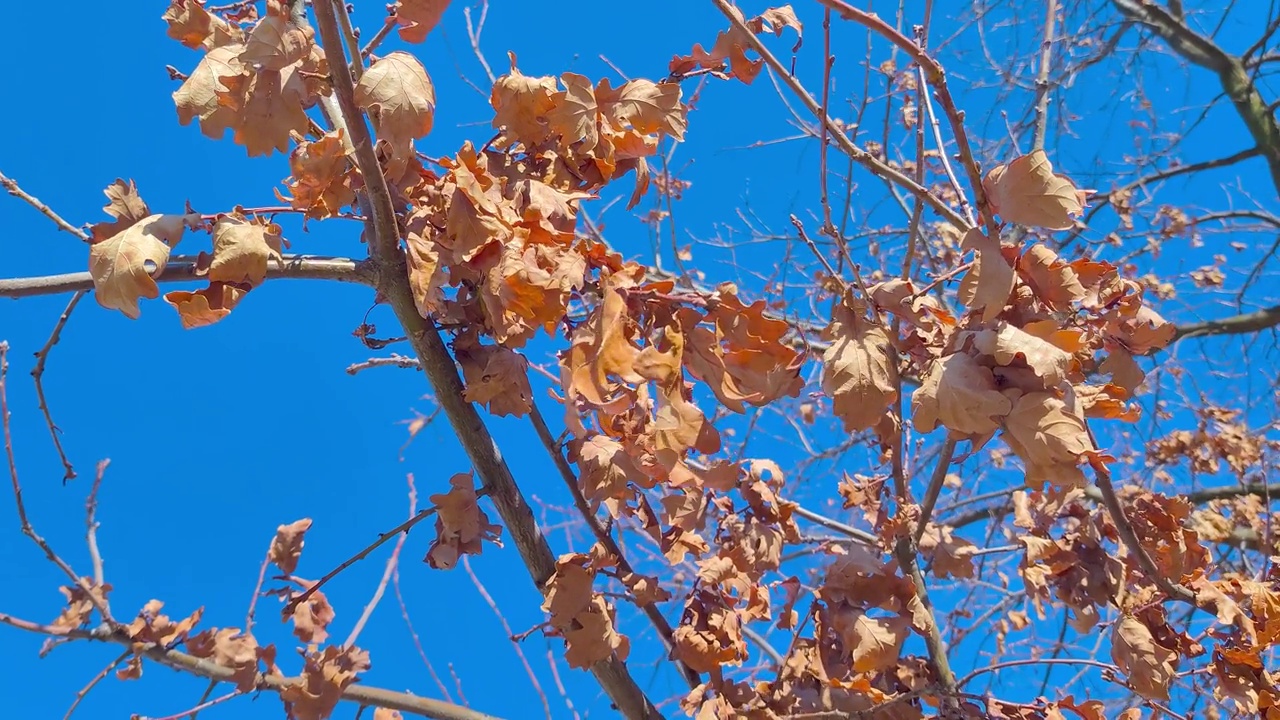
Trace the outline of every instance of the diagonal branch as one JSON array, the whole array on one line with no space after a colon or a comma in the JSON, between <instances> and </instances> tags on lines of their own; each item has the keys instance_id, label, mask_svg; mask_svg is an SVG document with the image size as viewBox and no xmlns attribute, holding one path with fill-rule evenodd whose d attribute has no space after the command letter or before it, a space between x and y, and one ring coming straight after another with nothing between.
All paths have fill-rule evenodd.
<instances>
[{"instance_id":1,"label":"diagonal branch","mask_svg":"<svg viewBox=\"0 0 1280 720\"><path fill-rule=\"evenodd\" d=\"M1224 318L1177 326L1174 341L1191 338L1218 335L1231 335L1251 333L1280 325L1280 304L1254 312Z\"/></svg>"},{"instance_id":2,"label":"diagonal branch","mask_svg":"<svg viewBox=\"0 0 1280 720\"><path fill-rule=\"evenodd\" d=\"M268 263L267 279L296 279L329 280L362 284L372 286L376 284L376 275L373 265L367 261L356 261L348 258L298 255L283 255L284 263ZM93 281L88 271L55 275L5 279L0 279L0 298L21 298L93 290ZM159 276L154 279L159 283L193 281L201 279L197 274L197 259L193 256L176 256L171 258Z\"/></svg>"},{"instance_id":3,"label":"diagonal branch","mask_svg":"<svg viewBox=\"0 0 1280 720\"><path fill-rule=\"evenodd\" d=\"M1280 127L1262 97L1240 58L1226 52L1211 39L1194 31L1166 8L1151 0L1111 0L1117 9L1127 17L1148 26L1168 44L1172 50L1188 61L1216 72L1224 92L1232 102L1268 163L1273 183L1280 194Z\"/></svg>"},{"instance_id":4,"label":"diagonal branch","mask_svg":"<svg viewBox=\"0 0 1280 720\"><path fill-rule=\"evenodd\" d=\"M555 558L511 472L474 406L463 398L463 385L454 361L437 327L418 312L409 282L406 260L400 249L400 234L388 185L375 155L373 141L363 114L355 102L353 81L348 63L334 60L345 58L344 45L332 0L321 0L313 4L322 45L330 61L334 91L352 141L355 159L368 191L370 255L379 270L378 290L398 318L446 415L509 532L536 586L543 592L555 569ZM663 718L661 713L643 693L622 661L615 658L594 663L591 670L622 716L634 720Z\"/></svg>"}]
</instances>

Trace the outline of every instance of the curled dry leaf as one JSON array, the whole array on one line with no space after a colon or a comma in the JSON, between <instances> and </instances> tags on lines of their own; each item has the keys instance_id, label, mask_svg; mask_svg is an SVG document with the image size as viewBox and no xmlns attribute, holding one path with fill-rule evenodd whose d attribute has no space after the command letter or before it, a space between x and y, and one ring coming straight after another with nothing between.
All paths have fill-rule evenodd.
<instances>
[{"instance_id":1,"label":"curled dry leaf","mask_svg":"<svg viewBox=\"0 0 1280 720\"><path fill-rule=\"evenodd\" d=\"M59 591L66 597L67 605L60 614L49 626L57 631L62 632L80 628L88 623L95 609L94 599L105 605L107 596L113 587L109 584L95 585L91 578L82 578L85 586L91 588L89 593L85 592L79 584L75 585L60 586Z\"/></svg>"},{"instance_id":2,"label":"curled dry leaf","mask_svg":"<svg viewBox=\"0 0 1280 720\"><path fill-rule=\"evenodd\" d=\"M340 700L344 690L357 680L359 674L370 668L369 653L356 647L339 648L330 646L320 650L302 653L304 658L304 667L298 682L289 683L280 693L281 699L287 703L291 713L291 720L327 720Z\"/></svg>"},{"instance_id":3,"label":"curled dry leaf","mask_svg":"<svg viewBox=\"0 0 1280 720\"><path fill-rule=\"evenodd\" d=\"M317 590L301 603L293 607L285 616L293 622L293 634L304 643L311 645L323 643L329 636L327 629L335 617L335 610L322 591ZM300 580L304 590L309 589L312 583Z\"/></svg>"},{"instance_id":4,"label":"curled dry leaf","mask_svg":"<svg viewBox=\"0 0 1280 720\"><path fill-rule=\"evenodd\" d=\"M528 361L524 356L506 347L495 345L481 345L469 346L456 342L455 347L457 359L462 368L465 384L463 395L465 400L487 406L491 413L498 416L513 415L519 417L529 414L532 408L532 393L527 374Z\"/></svg>"},{"instance_id":5,"label":"curled dry leaf","mask_svg":"<svg viewBox=\"0 0 1280 720\"><path fill-rule=\"evenodd\" d=\"M991 369L982 365L974 358L966 353L954 353L934 361L912 397L912 421L917 432L929 433L940 423L951 431L966 435L978 436L992 434L1012 408L1009 398L1000 392Z\"/></svg>"},{"instance_id":6,"label":"curled dry leaf","mask_svg":"<svg viewBox=\"0 0 1280 720\"><path fill-rule=\"evenodd\" d=\"M1036 297L1055 311L1068 312L1087 295L1074 268L1068 263L1062 261L1056 253L1045 245L1036 243L1018 258L1018 273L1033 291Z\"/></svg>"},{"instance_id":7,"label":"curled dry leaf","mask_svg":"<svg viewBox=\"0 0 1280 720\"><path fill-rule=\"evenodd\" d=\"M261 18L249 34L239 60L245 64L259 69L279 71L310 56L314 43L314 32L310 26L301 26L293 21L289 13L289 9L282 4L267 2L267 16Z\"/></svg>"},{"instance_id":8,"label":"curled dry leaf","mask_svg":"<svg viewBox=\"0 0 1280 720\"><path fill-rule=\"evenodd\" d=\"M439 569L450 569L455 566L461 554L480 554L482 550L482 541L487 540L500 545L499 537L502 527L491 523L485 512L479 507L471 473L459 473L450 478L451 490L447 493L430 495L430 501L437 507L436 536L425 559L431 567Z\"/></svg>"},{"instance_id":9,"label":"curled dry leaf","mask_svg":"<svg viewBox=\"0 0 1280 720\"><path fill-rule=\"evenodd\" d=\"M391 150L391 158L387 170L388 177L400 178L413 155L413 140L427 135L432 128L436 101L434 87L425 69L417 58L407 52L395 51L376 61L365 71L355 89L355 99L358 105L367 111L375 126L379 140L387 142Z\"/></svg>"},{"instance_id":10,"label":"curled dry leaf","mask_svg":"<svg viewBox=\"0 0 1280 720\"><path fill-rule=\"evenodd\" d=\"M669 68L672 75L682 75L699 68L718 68L727 62L732 74L745 84L750 84L763 68L763 59L748 59L745 53L750 47L748 39L735 27L720 33L710 51L704 50L701 44L695 44L690 55L673 57ZM779 37L786 26L795 29L797 33L797 42L792 51L800 49L803 27L789 4L767 10L759 16L746 20L740 10L732 5L729 9L753 33L758 35L767 30Z\"/></svg>"},{"instance_id":11,"label":"curled dry leaf","mask_svg":"<svg viewBox=\"0 0 1280 720\"><path fill-rule=\"evenodd\" d=\"M1072 354L1020 328L1005 322L1000 322L996 328L973 331L965 331L959 336L958 344L970 343L977 354L991 358L998 367L992 371L1005 379L1006 383L1030 391L1055 388L1063 384L1073 366ZM1035 377L1029 378L1016 371L1023 368L1028 368Z\"/></svg>"},{"instance_id":12,"label":"curled dry leaf","mask_svg":"<svg viewBox=\"0 0 1280 720\"><path fill-rule=\"evenodd\" d=\"M152 214L148 206L138 193L135 182L117 179L103 191L110 202L102 210L116 220L96 223L91 228L92 243L97 243L119 234L133 225Z\"/></svg>"},{"instance_id":13,"label":"curled dry leaf","mask_svg":"<svg viewBox=\"0 0 1280 720\"><path fill-rule=\"evenodd\" d=\"M1022 395L1014 400L1011 411L1004 420L1004 439L1025 465L1027 486L1036 489L1042 489L1045 480L1058 487L1083 487L1087 482L1079 464L1095 449L1089 437L1083 417L1063 400L1048 392L1036 392Z\"/></svg>"},{"instance_id":14,"label":"curled dry leaf","mask_svg":"<svg viewBox=\"0 0 1280 720\"><path fill-rule=\"evenodd\" d=\"M391 16L399 26L399 36L404 42L419 43L424 41L434 27L437 26L451 0L397 0L393 6Z\"/></svg>"},{"instance_id":15,"label":"curled dry leaf","mask_svg":"<svg viewBox=\"0 0 1280 720\"><path fill-rule=\"evenodd\" d=\"M283 240L280 226L260 218L250 220L236 212L220 216L213 227L213 258L207 275L211 282L239 283L256 287L265 280L269 260L273 259L282 264L281 248Z\"/></svg>"},{"instance_id":16,"label":"curled dry leaf","mask_svg":"<svg viewBox=\"0 0 1280 720\"><path fill-rule=\"evenodd\" d=\"M213 324L226 317L245 295L247 291L240 287L219 282L212 282L209 287L195 291L172 291L164 294L164 300L178 312L184 329L192 329Z\"/></svg>"},{"instance_id":17,"label":"curled dry leaf","mask_svg":"<svg viewBox=\"0 0 1280 720\"><path fill-rule=\"evenodd\" d=\"M1082 213L1088 193L1077 188L1071 180L1053 172L1051 164L1044 150L1037 150L1029 154L1020 156L1009 163L993 168L983 180L983 189L995 210L1005 222L1057 230L1070 229L1074 224L1074 218Z\"/></svg>"},{"instance_id":18,"label":"curled dry leaf","mask_svg":"<svg viewBox=\"0 0 1280 720\"><path fill-rule=\"evenodd\" d=\"M279 568L281 574L291 575L295 572L304 544L304 538L306 531L312 526L312 519L304 518L289 524L278 526L276 533L271 543L268 553L268 559Z\"/></svg>"},{"instance_id":19,"label":"curled dry leaf","mask_svg":"<svg viewBox=\"0 0 1280 720\"><path fill-rule=\"evenodd\" d=\"M156 299L160 293L154 278L162 272L168 260L171 248L179 242L186 227L198 227L201 217L195 213L186 215L151 215L129 226L116 235L97 241L90 247L89 270L95 289L95 298L104 307L119 310L129 318L136 319L140 316L139 299Z\"/></svg>"},{"instance_id":20,"label":"curled dry leaf","mask_svg":"<svg viewBox=\"0 0 1280 720\"><path fill-rule=\"evenodd\" d=\"M1166 647L1158 642L1147 625L1133 616L1126 615L1115 624L1112 633L1112 657L1117 666L1128 675L1129 686L1143 697L1155 700L1169 700L1169 687L1178 668L1178 651Z\"/></svg>"},{"instance_id":21,"label":"curled dry leaf","mask_svg":"<svg viewBox=\"0 0 1280 720\"><path fill-rule=\"evenodd\" d=\"M616 630L613 609L603 596L596 594L587 609L575 615L575 626L560 630L566 641L565 660L572 668L587 668L597 662L615 658L620 661L625 661L629 654L630 645L627 637Z\"/></svg>"},{"instance_id":22,"label":"curled dry leaf","mask_svg":"<svg viewBox=\"0 0 1280 720\"><path fill-rule=\"evenodd\" d=\"M293 197L285 197L277 191L277 195L290 203L291 207L305 211L308 218L321 219L335 216L345 207L355 203L355 193L352 185L350 167L347 157L349 142L340 128L325 134L320 140L299 142L290 155L291 177L285 182Z\"/></svg>"},{"instance_id":23,"label":"curled dry leaf","mask_svg":"<svg viewBox=\"0 0 1280 720\"><path fill-rule=\"evenodd\" d=\"M1013 268L1003 254L999 239L990 238L979 228L971 228L964 237L961 247L975 251L974 264L961 281L958 296L960 301L971 309L982 308L982 320L987 323L995 320L1005 308L1014 287L1015 275Z\"/></svg>"},{"instance_id":24,"label":"curled dry leaf","mask_svg":"<svg viewBox=\"0 0 1280 720\"><path fill-rule=\"evenodd\" d=\"M898 397L897 375L891 341L883 328L868 321L860 311L841 301L834 308L831 322L823 333L834 342L823 354L822 389L832 400L835 414L841 418L846 432L860 432L877 424L886 410Z\"/></svg>"},{"instance_id":25,"label":"curled dry leaf","mask_svg":"<svg viewBox=\"0 0 1280 720\"><path fill-rule=\"evenodd\" d=\"M231 679L241 692L251 692L256 685L259 659L269 648L260 648L253 634L246 634L236 628L211 628L189 638L186 644L186 651L195 657L209 660L220 666L232 669L234 673Z\"/></svg>"},{"instance_id":26,"label":"curled dry leaf","mask_svg":"<svg viewBox=\"0 0 1280 720\"><path fill-rule=\"evenodd\" d=\"M165 603L154 599L147 603L132 622L125 626L125 631L138 649L145 645L158 645L164 647L171 647L186 640L190 632L199 622L203 613L203 608L199 608L186 618L175 623L169 616L159 613Z\"/></svg>"},{"instance_id":27,"label":"curled dry leaf","mask_svg":"<svg viewBox=\"0 0 1280 720\"><path fill-rule=\"evenodd\" d=\"M207 51L224 45L242 43L245 36L239 27L228 22L223 18L208 12L200 0L172 0L162 17L168 24L167 35L191 49L202 48Z\"/></svg>"},{"instance_id":28,"label":"curled dry leaf","mask_svg":"<svg viewBox=\"0 0 1280 720\"><path fill-rule=\"evenodd\" d=\"M830 623L840 637L845 653L851 657L853 670L857 672L874 672L897 665L903 644L910 633L910 620L901 616L882 617L871 617L863 610L843 605L830 611Z\"/></svg>"},{"instance_id":29,"label":"curled dry leaf","mask_svg":"<svg viewBox=\"0 0 1280 720\"><path fill-rule=\"evenodd\" d=\"M969 540L955 536L953 528L930 523L920 539L919 548L924 557L930 561L933 574L939 578L953 577L958 578L972 578L974 574L973 554L977 551L977 547Z\"/></svg>"},{"instance_id":30,"label":"curled dry leaf","mask_svg":"<svg viewBox=\"0 0 1280 720\"><path fill-rule=\"evenodd\" d=\"M575 458L580 470L579 481L584 496L595 507L602 502L622 500L631 496L635 492L628 487L633 483L641 487L651 487L654 483L641 470L627 453L621 442L602 434L595 434L575 446ZM617 507L617 503L609 503L611 514Z\"/></svg>"}]
</instances>

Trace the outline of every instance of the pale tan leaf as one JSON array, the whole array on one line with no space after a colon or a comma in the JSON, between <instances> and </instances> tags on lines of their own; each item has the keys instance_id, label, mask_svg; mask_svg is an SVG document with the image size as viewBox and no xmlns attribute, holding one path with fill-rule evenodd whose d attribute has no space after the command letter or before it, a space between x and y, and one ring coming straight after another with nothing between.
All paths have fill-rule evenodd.
<instances>
[{"instance_id":1,"label":"pale tan leaf","mask_svg":"<svg viewBox=\"0 0 1280 720\"><path fill-rule=\"evenodd\" d=\"M220 216L213 228L213 258L207 275L211 282L244 283L257 287L265 280L269 260L273 259L282 264L281 248L282 240L280 227L273 223L250 220L238 214Z\"/></svg>"},{"instance_id":2,"label":"pale tan leaf","mask_svg":"<svg viewBox=\"0 0 1280 720\"><path fill-rule=\"evenodd\" d=\"M1026 483L1032 489L1040 489L1045 481L1060 487L1083 487L1086 483L1084 475L1079 466L1086 454L1095 449L1089 437L1083 418L1062 400L1047 391L1024 394L1015 400L1011 411L1003 422L1005 440L1026 466Z\"/></svg>"},{"instance_id":3,"label":"pale tan leaf","mask_svg":"<svg viewBox=\"0 0 1280 720\"><path fill-rule=\"evenodd\" d=\"M1002 253L999 240L990 238L979 228L973 228L963 237L962 248L975 250L975 259L972 267L962 280L958 296L961 302L972 309L983 308L982 318L984 322L991 322L1003 311L1013 290L1015 277L1014 270Z\"/></svg>"},{"instance_id":4,"label":"pale tan leaf","mask_svg":"<svg viewBox=\"0 0 1280 720\"><path fill-rule=\"evenodd\" d=\"M1087 193L1078 189L1070 179L1053 172L1051 164L1044 150L1037 150L1029 154L1020 156L1009 163L993 168L983 180L983 188L996 211L1005 222L1057 230L1070 229L1074 224L1073 218L1079 216L1083 210Z\"/></svg>"},{"instance_id":5,"label":"pale tan leaf","mask_svg":"<svg viewBox=\"0 0 1280 720\"><path fill-rule=\"evenodd\" d=\"M1129 676L1129 685L1136 692L1146 698L1156 700L1169 700L1169 688L1177 668L1178 653L1158 643L1147 625L1132 616L1126 616L1114 625L1112 636L1112 657L1118 667Z\"/></svg>"},{"instance_id":6,"label":"pale tan leaf","mask_svg":"<svg viewBox=\"0 0 1280 720\"><path fill-rule=\"evenodd\" d=\"M1000 420L1010 412L1012 406L1008 398L999 391L991 370L981 365L970 354L954 353L935 361L912 396L912 421L917 432L929 433L940 423L952 431L968 435L984 435L994 432L999 426Z\"/></svg>"},{"instance_id":7,"label":"pale tan leaf","mask_svg":"<svg viewBox=\"0 0 1280 720\"><path fill-rule=\"evenodd\" d=\"M90 245L89 270L94 284L96 300L104 307L119 310L129 318L136 319L140 316L139 298L153 299L159 297L159 290L154 278L162 272L169 258L170 250L181 238L185 227L197 227L200 215L157 215L144 218L116 235Z\"/></svg>"},{"instance_id":8,"label":"pale tan leaf","mask_svg":"<svg viewBox=\"0 0 1280 720\"><path fill-rule=\"evenodd\" d=\"M823 354L822 389L832 401L834 412L843 422L846 432L858 432L874 426L897 396L897 379L890 339L882 327L873 325L842 301L833 308L833 317L824 334L834 342Z\"/></svg>"},{"instance_id":9,"label":"pale tan leaf","mask_svg":"<svg viewBox=\"0 0 1280 720\"><path fill-rule=\"evenodd\" d=\"M424 41L434 27L438 25L445 11L450 4L450 0L397 0L392 9L394 19L400 25L399 34L401 39L410 43L419 43Z\"/></svg>"}]
</instances>

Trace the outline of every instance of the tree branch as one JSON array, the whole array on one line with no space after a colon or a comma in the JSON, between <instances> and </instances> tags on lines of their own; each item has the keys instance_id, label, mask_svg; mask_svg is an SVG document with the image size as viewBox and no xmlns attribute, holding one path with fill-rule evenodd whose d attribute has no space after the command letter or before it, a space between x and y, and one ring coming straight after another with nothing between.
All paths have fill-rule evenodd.
<instances>
[{"instance_id":1,"label":"tree branch","mask_svg":"<svg viewBox=\"0 0 1280 720\"><path fill-rule=\"evenodd\" d=\"M506 526L536 586L543 592L555 571L555 557L537 525L536 520L488 430L472 404L462 398L463 386L455 362L435 325L419 315L409 283L407 265L400 247L399 229L387 181L380 168L366 121L354 98L354 86L332 0L320 0L313 5L323 49L329 58L333 85L353 145L355 160L368 190L370 255L379 269L379 291L396 314L449 421ZM624 662L613 658L595 663L590 670L623 716L635 720L655 720L663 717L632 678Z\"/></svg>"},{"instance_id":2,"label":"tree branch","mask_svg":"<svg viewBox=\"0 0 1280 720\"><path fill-rule=\"evenodd\" d=\"M1194 31L1168 10L1152 0L1111 0L1117 9L1128 18L1148 26L1169 45L1172 50L1190 62L1216 72L1224 92L1232 102L1268 163L1273 183L1280 194L1280 126L1262 98L1241 59L1226 52L1211 39Z\"/></svg>"},{"instance_id":3,"label":"tree branch","mask_svg":"<svg viewBox=\"0 0 1280 720\"><path fill-rule=\"evenodd\" d=\"M1231 335L1251 333L1280 325L1280 305L1257 311L1224 318L1177 326L1175 330L1174 341L1190 338L1217 335Z\"/></svg>"},{"instance_id":4,"label":"tree branch","mask_svg":"<svg viewBox=\"0 0 1280 720\"><path fill-rule=\"evenodd\" d=\"M284 263L268 263L267 279L299 279L340 281L372 286L376 285L376 274L373 265L367 261L356 261L348 258L298 255L283 255ZM6 279L0 279L0 297L19 298L92 290L94 285L88 272ZM197 274L197 258L192 256L175 256L170 259L159 276L154 279L159 283L194 281L201 279Z\"/></svg>"}]
</instances>

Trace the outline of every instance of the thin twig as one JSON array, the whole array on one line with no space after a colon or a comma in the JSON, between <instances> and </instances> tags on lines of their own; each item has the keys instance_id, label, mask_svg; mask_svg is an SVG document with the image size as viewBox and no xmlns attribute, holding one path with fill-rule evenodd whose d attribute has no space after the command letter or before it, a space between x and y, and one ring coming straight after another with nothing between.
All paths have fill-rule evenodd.
<instances>
[{"instance_id":1,"label":"thin twig","mask_svg":"<svg viewBox=\"0 0 1280 720\"><path fill-rule=\"evenodd\" d=\"M59 436L61 431L53 421L44 390L43 377L48 357L54 346L59 342L61 333L75 308L87 292L79 291L74 294L57 321L45 345L35 354L36 362L31 372L35 387L39 408L43 414L58 456L64 468L64 484L77 476L63 448Z\"/></svg>"},{"instance_id":2,"label":"thin twig","mask_svg":"<svg viewBox=\"0 0 1280 720\"><path fill-rule=\"evenodd\" d=\"M98 525L96 520L97 498L106 469L110 463L110 459L103 459L97 464L95 478L89 493L86 498L86 542L91 561L95 585L100 586L105 584L104 571L104 565L97 541L96 532Z\"/></svg>"},{"instance_id":3,"label":"thin twig","mask_svg":"<svg viewBox=\"0 0 1280 720\"><path fill-rule=\"evenodd\" d=\"M462 564L466 572L482 598L499 620L515 652L523 666L541 702L547 720L552 720L552 715L548 698L539 681L521 646L504 615L493 598L470 566L469 559L464 555L462 559Z\"/></svg>"},{"instance_id":4,"label":"thin twig","mask_svg":"<svg viewBox=\"0 0 1280 720\"><path fill-rule=\"evenodd\" d=\"M1046 16L1042 41L1036 85L1035 121L1032 145L1032 150L1043 150L1048 121L1049 87L1049 74L1055 28L1056 15L1058 11L1057 0L1046 0Z\"/></svg>"},{"instance_id":5,"label":"thin twig","mask_svg":"<svg viewBox=\"0 0 1280 720\"><path fill-rule=\"evenodd\" d=\"M939 452L938 459L921 505L919 522L914 535L915 542L918 544L923 536L943 486L957 443L954 437L949 432Z\"/></svg>"},{"instance_id":6,"label":"thin twig","mask_svg":"<svg viewBox=\"0 0 1280 720\"><path fill-rule=\"evenodd\" d=\"M161 717L148 717L134 716L141 720L182 720L185 718L194 718L199 712L231 700L244 694L237 689L213 699L203 700L198 704L182 712Z\"/></svg>"},{"instance_id":7,"label":"thin twig","mask_svg":"<svg viewBox=\"0 0 1280 720\"><path fill-rule=\"evenodd\" d=\"M74 235L85 242L90 242L90 236L82 230L72 225L44 203L21 189L16 181L0 173L0 185L12 195L24 201L53 221L59 229Z\"/></svg>"},{"instance_id":8,"label":"thin twig","mask_svg":"<svg viewBox=\"0 0 1280 720\"><path fill-rule=\"evenodd\" d=\"M101 669L81 690L77 692L70 706L64 715L62 720L70 720L76 709L95 686L109 675L112 671L133 654L132 649L127 649L114 660Z\"/></svg>"},{"instance_id":9,"label":"thin twig","mask_svg":"<svg viewBox=\"0 0 1280 720\"><path fill-rule=\"evenodd\" d=\"M386 563L383 574L370 601L365 607L360 617L353 627L343 646L348 648L353 646L372 613L379 603L392 576L398 567L401 551L407 539L408 532L400 534L391 554ZM409 518L412 519L417 514L417 495L411 474L408 479Z\"/></svg>"},{"instance_id":10,"label":"thin twig","mask_svg":"<svg viewBox=\"0 0 1280 720\"><path fill-rule=\"evenodd\" d=\"M17 471L11 432L11 416L8 409L6 388L8 364L7 357L9 346L8 341L0 341L0 424L3 428L4 445L17 512L22 532L45 554L46 558L61 570L84 594L101 616L104 622L113 628L118 627L105 598L96 592L97 587L91 587L88 582L74 571L66 561L56 554L46 540L36 533L28 517L22 494L22 488Z\"/></svg>"}]
</instances>

